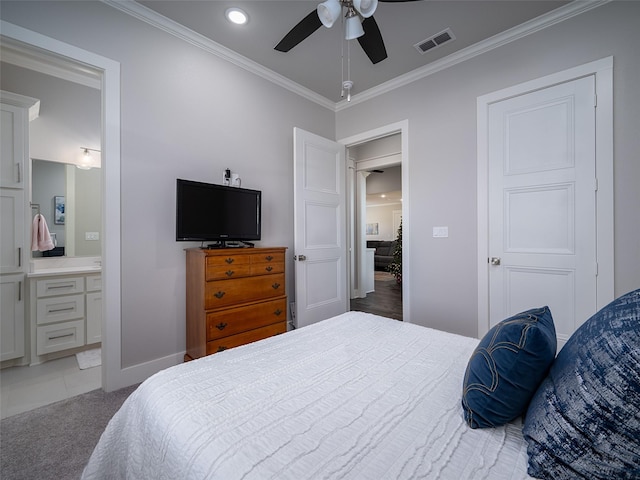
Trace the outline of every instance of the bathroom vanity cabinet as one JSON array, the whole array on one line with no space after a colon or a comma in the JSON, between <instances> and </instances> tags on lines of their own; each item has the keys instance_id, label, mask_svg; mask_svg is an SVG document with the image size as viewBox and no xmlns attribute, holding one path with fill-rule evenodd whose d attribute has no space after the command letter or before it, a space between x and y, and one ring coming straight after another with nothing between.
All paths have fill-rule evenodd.
<instances>
[{"instance_id":1,"label":"bathroom vanity cabinet","mask_svg":"<svg viewBox=\"0 0 640 480\"><path fill-rule=\"evenodd\" d=\"M38 275L30 274L29 283L29 312L31 331L31 365L79 351L85 346L101 342L102 290L100 273L82 273L77 271L66 274Z\"/></svg>"}]
</instances>

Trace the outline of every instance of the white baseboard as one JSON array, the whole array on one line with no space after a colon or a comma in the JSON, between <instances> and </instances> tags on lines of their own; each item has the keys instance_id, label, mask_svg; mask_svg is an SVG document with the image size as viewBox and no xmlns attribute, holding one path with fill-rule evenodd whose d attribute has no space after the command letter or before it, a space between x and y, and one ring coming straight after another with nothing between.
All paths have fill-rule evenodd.
<instances>
[{"instance_id":1,"label":"white baseboard","mask_svg":"<svg viewBox=\"0 0 640 480\"><path fill-rule=\"evenodd\" d=\"M123 368L115 372L106 372L106 365L103 364L103 390L109 392L132 385L139 384L151 376L160 371L178 364L183 363L185 351L150 361L128 367Z\"/></svg>"}]
</instances>

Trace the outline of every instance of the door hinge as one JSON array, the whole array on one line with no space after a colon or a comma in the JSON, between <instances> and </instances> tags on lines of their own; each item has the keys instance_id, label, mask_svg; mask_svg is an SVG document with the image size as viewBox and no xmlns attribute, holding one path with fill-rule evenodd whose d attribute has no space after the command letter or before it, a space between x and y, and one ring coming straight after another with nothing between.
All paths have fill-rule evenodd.
<instances>
[{"instance_id":1,"label":"door hinge","mask_svg":"<svg viewBox=\"0 0 640 480\"><path fill-rule=\"evenodd\" d=\"M596 178L594 178L594 191L598 191L599 186L598 179Z\"/></svg>"},{"instance_id":2,"label":"door hinge","mask_svg":"<svg viewBox=\"0 0 640 480\"><path fill-rule=\"evenodd\" d=\"M597 106L597 94L594 94L593 103L594 108L598 107Z\"/></svg>"}]
</instances>

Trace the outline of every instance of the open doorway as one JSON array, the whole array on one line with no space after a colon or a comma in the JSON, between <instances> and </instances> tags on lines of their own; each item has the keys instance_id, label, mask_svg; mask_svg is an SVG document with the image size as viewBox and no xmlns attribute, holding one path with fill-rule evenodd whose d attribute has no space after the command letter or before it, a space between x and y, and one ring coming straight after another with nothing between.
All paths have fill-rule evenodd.
<instances>
[{"instance_id":1,"label":"open doorway","mask_svg":"<svg viewBox=\"0 0 640 480\"><path fill-rule=\"evenodd\" d=\"M23 170L25 179L21 192L25 208L17 225L23 232L22 250L28 253L23 264L25 298L28 304L23 318L15 321L24 326L25 336L24 355L3 363L1 377L3 390L8 390L10 394L2 409L3 417L51 403L102 387L101 355L102 329L102 240L104 236L102 225L102 174L100 153L102 149L102 82L101 73L64 57L3 38L0 46L2 53L2 91L38 99L42 115L30 119L28 130L29 147ZM30 245L32 220L39 223L45 218L52 242L36 249Z\"/></svg>"},{"instance_id":2,"label":"open doorway","mask_svg":"<svg viewBox=\"0 0 640 480\"><path fill-rule=\"evenodd\" d=\"M402 320L402 285L401 281L402 263L402 240L400 227L402 216L402 190L401 139L400 134L394 134L355 146L349 149L349 156L353 161L356 178L360 179L358 185L365 188L363 193L356 190L356 211L355 222L359 231L364 223L364 246L362 240L357 244L360 249L365 248L365 263L359 288L352 288L350 308L391 318Z\"/></svg>"}]
</instances>

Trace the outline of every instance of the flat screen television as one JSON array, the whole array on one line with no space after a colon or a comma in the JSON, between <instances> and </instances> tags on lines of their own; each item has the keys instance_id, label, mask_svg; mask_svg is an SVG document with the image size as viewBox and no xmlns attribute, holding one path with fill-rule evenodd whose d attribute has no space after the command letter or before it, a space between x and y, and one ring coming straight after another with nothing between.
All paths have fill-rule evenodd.
<instances>
[{"instance_id":1,"label":"flat screen television","mask_svg":"<svg viewBox=\"0 0 640 480\"><path fill-rule=\"evenodd\" d=\"M227 246L227 242L247 242L261 239L261 191L180 179L177 179L176 196L176 241L187 241L216 242L208 247L221 246Z\"/></svg>"}]
</instances>

